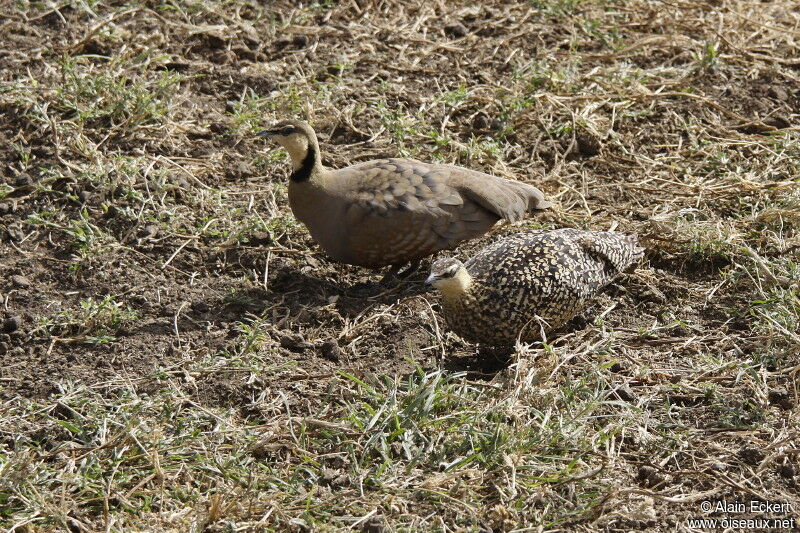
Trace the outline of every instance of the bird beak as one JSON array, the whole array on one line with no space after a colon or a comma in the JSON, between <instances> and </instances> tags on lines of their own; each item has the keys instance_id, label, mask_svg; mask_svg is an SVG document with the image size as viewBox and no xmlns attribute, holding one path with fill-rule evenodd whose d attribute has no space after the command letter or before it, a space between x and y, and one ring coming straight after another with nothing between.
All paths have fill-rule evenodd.
<instances>
[{"instance_id":1,"label":"bird beak","mask_svg":"<svg viewBox=\"0 0 800 533\"><path fill-rule=\"evenodd\" d=\"M440 278L434 274L430 274L428 278L425 280L425 284L428 285L432 285L434 282L439 280Z\"/></svg>"},{"instance_id":2,"label":"bird beak","mask_svg":"<svg viewBox=\"0 0 800 533\"><path fill-rule=\"evenodd\" d=\"M273 130L262 130L256 134L257 136L262 137L269 138L277 135L277 132Z\"/></svg>"}]
</instances>

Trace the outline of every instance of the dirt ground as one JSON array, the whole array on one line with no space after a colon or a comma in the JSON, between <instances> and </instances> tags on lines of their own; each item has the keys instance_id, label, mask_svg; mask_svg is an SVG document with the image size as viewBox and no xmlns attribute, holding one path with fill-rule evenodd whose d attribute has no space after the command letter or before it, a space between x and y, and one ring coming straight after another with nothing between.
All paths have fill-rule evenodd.
<instances>
[{"instance_id":1,"label":"dirt ground","mask_svg":"<svg viewBox=\"0 0 800 533\"><path fill-rule=\"evenodd\" d=\"M636 1L391 2L101 2L0 2L0 474L0 526L11 531L48 531L473 530L696 531L689 518L800 518L799 459L800 278L800 5L786 1ZM610 286L561 336L505 356L470 345L446 330L435 295L423 286L424 271L382 293L372 285L381 274L333 263L321 253L287 207L287 156L253 134L286 116L309 120L319 133L325 164L333 168L386 155L445 161L533 183L558 204L553 210L460 246L453 254L463 258L499 236L526 228L615 229L639 234L647 252L642 267ZM787 503L779 513L703 513L699 504L726 500Z\"/></svg>"}]
</instances>

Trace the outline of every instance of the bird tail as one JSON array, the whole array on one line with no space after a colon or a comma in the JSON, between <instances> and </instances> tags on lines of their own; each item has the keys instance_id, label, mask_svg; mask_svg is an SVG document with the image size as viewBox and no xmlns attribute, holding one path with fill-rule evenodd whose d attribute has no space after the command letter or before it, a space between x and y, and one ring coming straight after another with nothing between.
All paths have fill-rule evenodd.
<instances>
[{"instance_id":1,"label":"bird tail","mask_svg":"<svg viewBox=\"0 0 800 533\"><path fill-rule=\"evenodd\" d=\"M457 180L451 183L461 194L502 218L511 222L515 222L522 219L527 212L544 210L552 206L551 202L545 200L543 192L534 186L518 181L498 177L464 169L458 169L460 174Z\"/></svg>"},{"instance_id":2,"label":"bird tail","mask_svg":"<svg viewBox=\"0 0 800 533\"><path fill-rule=\"evenodd\" d=\"M598 255L618 272L624 272L640 262L644 255L644 248L638 245L638 235L612 232L591 232L595 234L581 240L581 244L586 251Z\"/></svg>"},{"instance_id":3,"label":"bird tail","mask_svg":"<svg viewBox=\"0 0 800 533\"><path fill-rule=\"evenodd\" d=\"M501 217L511 222L515 222L520 220L524 217L526 213L540 211L544 210L554 205L545 199L544 193L539 189L529 184L521 182L498 178L498 182L496 186L499 190L498 197L507 197L506 201L497 203L494 210Z\"/></svg>"},{"instance_id":4,"label":"bird tail","mask_svg":"<svg viewBox=\"0 0 800 533\"><path fill-rule=\"evenodd\" d=\"M528 202L527 209L528 212L539 211L550 208L555 204L545 199L544 193L536 187L523 183L520 185L525 185L527 190L527 198Z\"/></svg>"}]
</instances>

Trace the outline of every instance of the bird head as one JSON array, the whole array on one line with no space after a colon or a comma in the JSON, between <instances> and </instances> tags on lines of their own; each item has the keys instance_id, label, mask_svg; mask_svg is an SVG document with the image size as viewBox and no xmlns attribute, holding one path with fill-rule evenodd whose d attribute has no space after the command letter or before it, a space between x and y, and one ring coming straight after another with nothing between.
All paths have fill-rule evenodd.
<instances>
[{"instance_id":1,"label":"bird head","mask_svg":"<svg viewBox=\"0 0 800 533\"><path fill-rule=\"evenodd\" d=\"M454 258L447 257L438 260L434 262L431 268L431 272L425 283L434 287L446 295L455 295L466 291L471 282L471 277L464 266L462 262Z\"/></svg>"},{"instance_id":2,"label":"bird head","mask_svg":"<svg viewBox=\"0 0 800 533\"><path fill-rule=\"evenodd\" d=\"M289 154L292 160L295 170L301 168L309 155L314 158L317 154L310 154L310 150L318 150L317 145L316 134L309 124L305 122L297 120L284 120L257 134L258 136L273 139L283 147Z\"/></svg>"}]
</instances>

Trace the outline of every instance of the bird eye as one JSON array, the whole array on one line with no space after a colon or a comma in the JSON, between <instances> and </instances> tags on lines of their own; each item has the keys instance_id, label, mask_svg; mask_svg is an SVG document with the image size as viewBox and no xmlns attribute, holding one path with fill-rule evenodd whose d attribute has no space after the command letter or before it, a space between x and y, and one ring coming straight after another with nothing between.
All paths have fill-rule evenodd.
<instances>
[{"instance_id":1,"label":"bird eye","mask_svg":"<svg viewBox=\"0 0 800 533\"><path fill-rule=\"evenodd\" d=\"M294 128L290 127L286 128L284 128L280 130L280 135L285 136L286 136L290 135L295 132Z\"/></svg>"}]
</instances>

